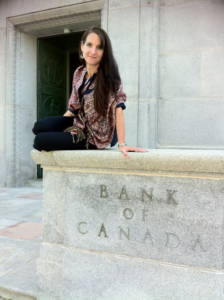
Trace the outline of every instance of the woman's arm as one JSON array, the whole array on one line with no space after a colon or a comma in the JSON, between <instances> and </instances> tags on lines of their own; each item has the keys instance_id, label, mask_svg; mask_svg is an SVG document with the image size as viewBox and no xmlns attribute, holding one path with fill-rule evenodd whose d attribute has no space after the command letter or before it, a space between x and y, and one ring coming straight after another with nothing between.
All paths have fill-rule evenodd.
<instances>
[{"instance_id":1,"label":"woman's arm","mask_svg":"<svg viewBox=\"0 0 224 300\"><path fill-rule=\"evenodd\" d=\"M118 107L117 109L116 107L116 126L118 138L118 144L126 143L125 142L125 125L123 112L122 107ZM132 152L148 152L148 151L143 149L129 146L120 146L119 149L125 156L127 158L129 157L127 152L131 151Z\"/></svg>"},{"instance_id":2,"label":"woman's arm","mask_svg":"<svg viewBox=\"0 0 224 300\"><path fill-rule=\"evenodd\" d=\"M70 111L69 110L62 116L73 117L74 117L74 114Z\"/></svg>"}]
</instances>

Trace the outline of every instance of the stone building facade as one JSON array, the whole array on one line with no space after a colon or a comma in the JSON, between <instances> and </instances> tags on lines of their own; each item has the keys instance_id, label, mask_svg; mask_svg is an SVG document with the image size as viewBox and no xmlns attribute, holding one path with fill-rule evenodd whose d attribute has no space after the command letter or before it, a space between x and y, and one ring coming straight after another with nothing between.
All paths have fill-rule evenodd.
<instances>
[{"instance_id":1,"label":"stone building facade","mask_svg":"<svg viewBox=\"0 0 224 300\"><path fill-rule=\"evenodd\" d=\"M194 149L224 149L224 143L224 30L224 2L220 0L104 0L100 1L78 0L31 0L0 0L0 7L0 139L0 186L20 186L25 181L36 177L36 167L30 156L34 136L31 131L33 124L37 118L39 81L38 80L38 41L46 37L55 37L63 34L65 28L69 28L72 34L81 32L93 25L101 26L110 36L127 98L127 108L125 112L126 126L126 142L131 145L147 148L162 148L167 150L171 148ZM70 84L66 78L66 86Z\"/></svg>"}]
</instances>

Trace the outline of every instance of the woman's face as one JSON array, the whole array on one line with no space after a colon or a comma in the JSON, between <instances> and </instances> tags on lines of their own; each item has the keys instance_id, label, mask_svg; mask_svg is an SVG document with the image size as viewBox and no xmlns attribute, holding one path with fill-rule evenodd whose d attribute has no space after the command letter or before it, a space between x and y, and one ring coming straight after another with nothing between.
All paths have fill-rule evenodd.
<instances>
[{"instance_id":1,"label":"woman's face","mask_svg":"<svg viewBox=\"0 0 224 300\"><path fill-rule=\"evenodd\" d=\"M104 50L102 49L100 45L101 43L100 37L96 34L95 33L91 33L87 36L85 44L81 43L81 49L83 53L83 58L85 59L86 63L86 65L95 66L99 66L101 60L103 55Z\"/></svg>"}]
</instances>

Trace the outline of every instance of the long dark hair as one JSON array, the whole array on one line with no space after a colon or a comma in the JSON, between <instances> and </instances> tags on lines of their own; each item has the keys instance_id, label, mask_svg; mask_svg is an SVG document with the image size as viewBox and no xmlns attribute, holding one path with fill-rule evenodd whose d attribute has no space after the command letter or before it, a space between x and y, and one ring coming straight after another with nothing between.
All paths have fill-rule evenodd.
<instances>
[{"instance_id":1,"label":"long dark hair","mask_svg":"<svg viewBox=\"0 0 224 300\"><path fill-rule=\"evenodd\" d=\"M90 33L96 33L100 38L101 42L101 46L104 51L98 70L96 78L94 93L94 107L97 113L104 117L106 116L108 105L109 93L112 92L116 96L121 80L119 73L118 67L115 59L113 53L111 42L109 37L105 31L99 27L93 26L86 30L81 39L79 47L79 58L82 65L86 65L85 58L81 59L80 56L82 52L81 49L81 43L85 44L87 37Z\"/></svg>"}]
</instances>

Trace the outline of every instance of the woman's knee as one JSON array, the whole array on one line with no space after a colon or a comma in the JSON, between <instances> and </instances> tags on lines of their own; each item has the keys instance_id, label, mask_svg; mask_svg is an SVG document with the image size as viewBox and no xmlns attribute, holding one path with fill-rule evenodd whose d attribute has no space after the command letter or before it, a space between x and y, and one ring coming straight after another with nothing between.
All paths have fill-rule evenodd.
<instances>
[{"instance_id":1,"label":"woman's knee","mask_svg":"<svg viewBox=\"0 0 224 300\"><path fill-rule=\"evenodd\" d=\"M46 151L48 150L44 148L46 148L45 134L43 133L39 133L39 135L38 133L34 139L34 142L33 146L36 150L40 151L44 150Z\"/></svg>"},{"instance_id":2,"label":"woman's knee","mask_svg":"<svg viewBox=\"0 0 224 300\"><path fill-rule=\"evenodd\" d=\"M36 121L32 130L32 132L36 135L41 132L43 131L43 127L44 123L43 120L45 118L40 119Z\"/></svg>"}]
</instances>

